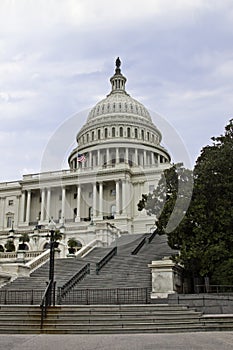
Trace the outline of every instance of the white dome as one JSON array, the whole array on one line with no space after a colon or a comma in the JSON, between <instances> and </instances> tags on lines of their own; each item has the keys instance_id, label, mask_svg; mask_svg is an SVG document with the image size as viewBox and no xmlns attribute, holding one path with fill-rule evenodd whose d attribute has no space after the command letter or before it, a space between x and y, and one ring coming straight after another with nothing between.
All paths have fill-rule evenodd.
<instances>
[{"instance_id":1,"label":"white dome","mask_svg":"<svg viewBox=\"0 0 233 350\"><path fill-rule=\"evenodd\" d=\"M88 116L87 123L92 122L94 118L97 118L109 114L113 116L116 114L118 115L122 113L129 115L139 116L145 118L147 122L152 122L150 115L147 109L139 102L131 97L125 92L111 92L107 97L99 102L93 107Z\"/></svg>"}]
</instances>

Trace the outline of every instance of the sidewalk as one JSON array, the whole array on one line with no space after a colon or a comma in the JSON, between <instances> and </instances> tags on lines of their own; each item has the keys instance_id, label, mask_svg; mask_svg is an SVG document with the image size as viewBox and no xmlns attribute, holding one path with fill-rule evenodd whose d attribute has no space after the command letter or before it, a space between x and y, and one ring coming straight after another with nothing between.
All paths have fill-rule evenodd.
<instances>
[{"instance_id":1,"label":"sidewalk","mask_svg":"<svg viewBox=\"0 0 233 350\"><path fill-rule=\"evenodd\" d=\"M193 332L195 333L163 334L144 334L112 335L1 335L0 340L0 350L182 350L180 349L189 350L233 350L233 332Z\"/></svg>"}]
</instances>

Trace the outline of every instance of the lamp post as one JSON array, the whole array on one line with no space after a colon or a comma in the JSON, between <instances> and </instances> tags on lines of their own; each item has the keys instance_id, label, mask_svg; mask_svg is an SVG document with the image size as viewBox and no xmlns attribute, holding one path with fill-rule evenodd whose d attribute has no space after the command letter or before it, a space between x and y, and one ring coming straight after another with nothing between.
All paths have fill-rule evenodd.
<instances>
[{"instance_id":1,"label":"lamp post","mask_svg":"<svg viewBox=\"0 0 233 350\"><path fill-rule=\"evenodd\" d=\"M51 222L50 220L48 227L50 234L50 251L49 270L49 282L51 287L50 289L49 304L50 306L53 302L53 306L55 306L55 291L54 272L54 258L55 248L54 246L55 242L54 237L56 226L53 220Z\"/></svg>"}]
</instances>

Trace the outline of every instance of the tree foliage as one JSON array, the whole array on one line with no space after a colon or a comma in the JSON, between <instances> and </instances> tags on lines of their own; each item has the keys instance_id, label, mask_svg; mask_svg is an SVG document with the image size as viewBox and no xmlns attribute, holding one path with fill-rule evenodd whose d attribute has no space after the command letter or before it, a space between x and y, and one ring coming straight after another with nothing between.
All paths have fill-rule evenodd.
<instances>
[{"instance_id":1,"label":"tree foliage","mask_svg":"<svg viewBox=\"0 0 233 350\"><path fill-rule=\"evenodd\" d=\"M212 283L223 284L233 284L233 275L231 272L233 257L233 209L232 205L233 201L233 119L229 123L226 127L224 135L212 138L213 143L203 148L194 168L194 184L191 202L189 207L186 212L182 201L177 205L178 200L188 198L190 195L192 177L190 171L179 166L173 166L165 172L153 194L143 195L142 200L138 203L139 210L146 209L149 215L156 214L158 218L156 223L159 234L167 233L169 245L173 248L180 248L180 255L175 259L182 263L188 272L195 276L209 276ZM178 224L177 216L181 217L181 210L186 213L180 223ZM179 190L179 177L182 178L182 186L183 190Z\"/></svg>"}]
</instances>

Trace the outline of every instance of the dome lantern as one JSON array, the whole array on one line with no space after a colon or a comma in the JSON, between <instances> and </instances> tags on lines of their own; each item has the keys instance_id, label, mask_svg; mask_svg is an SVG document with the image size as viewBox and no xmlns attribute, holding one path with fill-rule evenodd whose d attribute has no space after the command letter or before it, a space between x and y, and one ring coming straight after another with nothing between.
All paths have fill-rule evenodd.
<instances>
[{"instance_id":1,"label":"dome lantern","mask_svg":"<svg viewBox=\"0 0 233 350\"><path fill-rule=\"evenodd\" d=\"M121 62L119 56L116 60L116 64L115 73L110 79L110 81L112 85L112 90L110 94L122 92L122 93L126 93L125 88L125 84L127 80L121 73L121 68L120 70Z\"/></svg>"}]
</instances>

